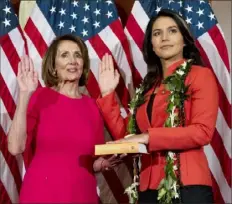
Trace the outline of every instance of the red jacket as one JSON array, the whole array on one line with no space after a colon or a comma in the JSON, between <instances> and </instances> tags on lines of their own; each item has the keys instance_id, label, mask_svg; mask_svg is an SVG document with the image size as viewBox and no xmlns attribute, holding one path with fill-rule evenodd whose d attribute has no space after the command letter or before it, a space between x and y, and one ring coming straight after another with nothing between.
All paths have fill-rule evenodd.
<instances>
[{"instance_id":1,"label":"red jacket","mask_svg":"<svg viewBox=\"0 0 232 204\"><path fill-rule=\"evenodd\" d=\"M191 96L185 103L186 127L167 128L163 127L164 122L167 117L166 109L167 105L166 101L170 91L165 90L164 84L160 86L153 103L152 116L152 120L150 124L147 114L147 110L148 100L138 108L136 118L139 129L143 132L148 132L149 136L149 141L148 148L151 154L142 156L142 168L140 176L140 190L143 191L147 189L156 189L164 175L165 157L164 150L181 150L180 157L180 162L181 180L184 185L207 185L211 186L211 176L207 160L202 146L209 144L212 138L215 129L218 107L218 91L216 82L213 74L210 69L193 65L185 81L186 85L190 84L189 91ZM116 99L115 92L97 100L97 102L102 112L104 118L114 138L119 139L126 135L126 128L127 122L121 116L119 106ZM170 66L166 75L170 75L183 60ZM146 94L148 96L152 93L153 89Z\"/></svg>"}]
</instances>

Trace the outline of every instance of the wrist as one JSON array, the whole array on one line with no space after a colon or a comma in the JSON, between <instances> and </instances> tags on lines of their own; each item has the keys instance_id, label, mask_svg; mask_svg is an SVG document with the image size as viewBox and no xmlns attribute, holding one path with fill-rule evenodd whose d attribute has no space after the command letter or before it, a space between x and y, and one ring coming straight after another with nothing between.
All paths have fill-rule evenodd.
<instances>
[{"instance_id":1,"label":"wrist","mask_svg":"<svg viewBox=\"0 0 232 204\"><path fill-rule=\"evenodd\" d=\"M19 93L18 104L19 106L25 104L23 105L27 105L32 94L32 93L25 92L21 92Z\"/></svg>"}]
</instances>

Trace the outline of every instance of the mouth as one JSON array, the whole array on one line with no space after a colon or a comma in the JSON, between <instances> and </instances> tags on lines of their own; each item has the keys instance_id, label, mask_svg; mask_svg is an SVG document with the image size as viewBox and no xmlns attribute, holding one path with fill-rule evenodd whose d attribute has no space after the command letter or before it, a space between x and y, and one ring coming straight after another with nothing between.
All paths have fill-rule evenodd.
<instances>
[{"instance_id":1,"label":"mouth","mask_svg":"<svg viewBox=\"0 0 232 204\"><path fill-rule=\"evenodd\" d=\"M170 45L164 45L159 48L164 49L168 49L174 46Z\"/></svg>"},{"instance_id":2,"label":"mouth","mask_svg":"<svg viewBox=\"0 0 232 204\"><path fill-rule=\"evenodd\" d=\"M76 68L68 68L67 71L71 73L74 73L78 71L78 69Z\"/></svg>"}]
</instances>

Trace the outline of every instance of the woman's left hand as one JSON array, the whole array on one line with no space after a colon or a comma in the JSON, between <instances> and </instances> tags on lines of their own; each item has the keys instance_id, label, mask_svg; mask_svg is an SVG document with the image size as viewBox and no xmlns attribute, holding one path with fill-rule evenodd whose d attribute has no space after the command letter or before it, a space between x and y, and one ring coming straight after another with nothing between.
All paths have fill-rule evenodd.
<instances>
[{"instance_id":1,"label":"woman's left hand","mask_svg":"<svg viewBox=\"0 0 232 204\"><path fill-rule=\"evenodd\" d=\"M119 143L129 143L133 142L140 143L147 145L149 140L149 135L146 133L141 133L143 134L134 135L130 135L126 136L122 139L121 139L114 141L107 142L108 144Z\"/></svg>"},{"instance_id":2,"label":"woman's left hand","mask_svg":"<svg viewBox=\"0 0 232 204\"><path fill-rule=\"evenodd\" d=\"M126 156L126 154L116 155L117 154L109 156L103 157L101 157L96 160L95 161L93 165L93 168L95 172L97 172L111 169L117 165L121 163L122 163L122 159Z\"/></svg>"}]
</instances>

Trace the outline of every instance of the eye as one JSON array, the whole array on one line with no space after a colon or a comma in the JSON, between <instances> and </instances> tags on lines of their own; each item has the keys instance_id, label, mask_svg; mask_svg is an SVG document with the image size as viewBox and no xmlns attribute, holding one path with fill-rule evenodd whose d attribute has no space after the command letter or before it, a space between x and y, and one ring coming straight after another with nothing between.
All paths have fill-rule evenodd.
<instances>
[{"instance_id":1,"label":"eye","mask_svg":"<svg viewBox=\"0 0 232 204\"><path fill-rule=\"evenodd\" d=\"M160 32L158 31L156 32L155 33L154 31L153 36L159 36L160 34Z\"/></svg>"},{"instance_id":2,"label":"eye","mask_svg":"<svg viewBox=\"0 0 232 204\"><path fill-rule=\"evenodd\" d=\"M177 29L173 28L172 29L171 28L169 32L172 33L177 33L179 31Z\"/></svg>"},{"instance_id":3,"label":"eye","mask_svg":"<svg viewBox=\"0 0 232 204\"><path fill-rule=\"evenodd\" d=\"M62 59L63 58L65 58L69 55L66 53L65 53L61 54Z\"/></svg>"},{"instance_id":4,"label":"eye","mask_svg":"<svg viewBox=\"0 0 232 204\"><path fill-rule=\"evenodd\" d=\"M80 58L82 58L81 54L78 52L76 54L75 52L75 57Z\"/></svg>"}]
</instances>

